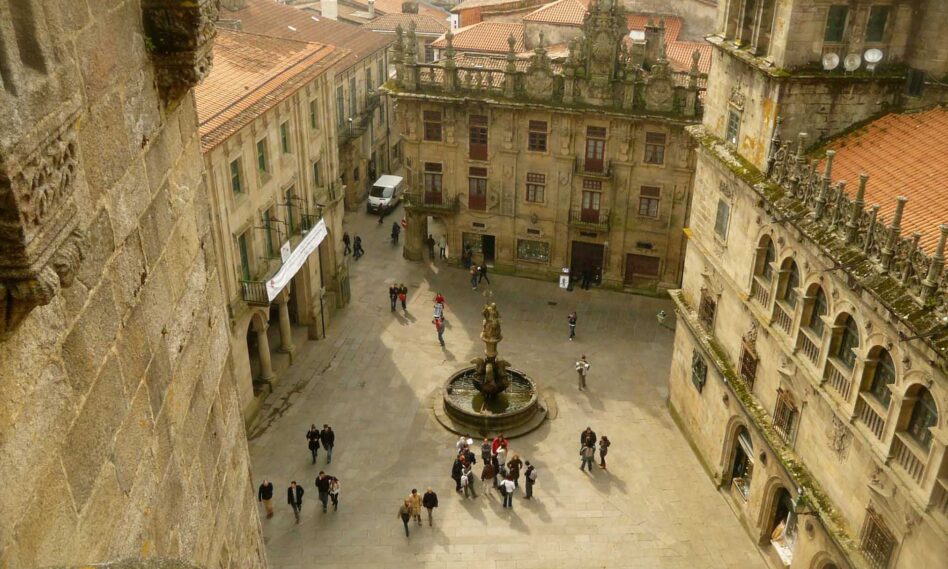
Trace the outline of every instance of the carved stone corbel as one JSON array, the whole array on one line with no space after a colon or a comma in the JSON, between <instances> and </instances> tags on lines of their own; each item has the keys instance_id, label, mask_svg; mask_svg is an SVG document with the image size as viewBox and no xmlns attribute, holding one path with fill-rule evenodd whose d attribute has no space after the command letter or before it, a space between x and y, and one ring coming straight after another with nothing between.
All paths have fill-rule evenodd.
<instances>
[{"instance_id":1,"label":"carved stone corbel","mask_svg":"<svg viewBox=\"0 0 948 569\"><path fill-rule=\"evenodd\" d=\"M144 30L156 69L156 79L160 94L165 104L173 106L192 88L208 75L212 67L213 51L213 41L217 34L215 26L220 9L220 0L144 0L142 8Z\"/></svg>"}]
</instances>

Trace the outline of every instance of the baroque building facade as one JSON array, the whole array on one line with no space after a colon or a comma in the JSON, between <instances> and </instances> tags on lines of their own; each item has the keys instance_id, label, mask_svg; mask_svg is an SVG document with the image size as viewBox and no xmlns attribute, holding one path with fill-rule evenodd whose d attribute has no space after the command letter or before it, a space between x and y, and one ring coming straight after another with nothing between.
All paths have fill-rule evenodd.
<instances>
[{"instance_id":1,"label":"baroque building facade","mask_svg":"<svg viewBox=\"0 0 948 569\"><path fill-rule=\"evenodd\" d=\"M718 33L707 39L715 47L702 125L687 129L698 146L694 197L682 288L671 293L679 316L669 386L670 409L709 473L772 565L807 569L852 568L892 569L940 565L948 556L948 422L948 394L944 260L948 207L932 183L947 174L944 154L926 154L944 137L945 111L937 108L917 116L896 112L858 129L859 123L886 113L946 99L936 80L947 72L944 43L935 36L945 16L945 3L728 0L719 4Z\"/></svg>"},{"instance_id":2,"label":"baroque building facade","mask_svg":"<svg viewBox=\"0 0 948 569\"><path fill-rule=\"evenodd\" d=\"M0 567L13 569L94 563L143 556L178 559L202 567L266 567L265 553L250 482L249 459L235 380L227 363L228 335L227 313L214 258L192 87L211 70L217 1L128 0L113 2L8 2L2 7L0 85L0 292L3 296L0 347L0 472L6 483L0 494Z\"/></svg>"},{"instance_id":3,"label":"baroque building facade","mask_svg":"<svg viewBox=\"0 0 948 569\"><path fill-rule=\"evenodd\" d=\"M348 52L331 46L221 29L214 47L215 72L195 90L217 265L230 315L231 358L246 422L251 419L280 376L274 368L272 351L279 351L284 361L293 362L295 325L308 327L307 339L325 338L332 310L347 299L347 273L341 248L343 195L338 173L333 93L334 69ZM277 345L271 346L270 325L279 330Z\"/></svg>"},{"instance_id":4,"label":"baroque building facade","mask_svg":"<svg viewBox=\"0 0 948 569\"><path fill-rule=\"evenodd\" d=\"M580 38L570 42L563 59L551 60L541 37L526 58L518 55L517 39L509 37L506 56L455 52L452 33L448 33L440 61L420 64L413 29L400 35L396 50L397 78L386 87L397 103L408 184L406 258L420 260L430 217L440 218L446 226L449 255L456 262L465 250L499 271L554 279L565 268L608 286L647 288L675 286L681 275L682 232L690 200L693 151L683 129L698 118L703 80L696 53L687 71L671 71L666 53L662 26L651 23L640 40L628 40L628 17L622 4L606 1L591 4L582 21Z\"/></svg>"}]
</instances>

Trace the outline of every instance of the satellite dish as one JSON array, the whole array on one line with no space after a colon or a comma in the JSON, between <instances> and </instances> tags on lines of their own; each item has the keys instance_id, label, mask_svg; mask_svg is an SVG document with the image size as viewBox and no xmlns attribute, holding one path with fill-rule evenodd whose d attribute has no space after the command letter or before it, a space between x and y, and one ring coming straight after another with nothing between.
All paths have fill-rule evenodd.
<instances>
[{"instance_id":1,"label":"satellite dish","mask_svg":"<svg viewBox=\"0 0 948 569\"><path fill-rule=\"evenodd\" d=\"M824 70L830 71L835 69L838 67L840 60L839 56L835 53L826 53L822 59L822 63Z\"/></svg>"},{"instance_id":2,"label":"satellite dish","mask_svg":"<svg viewBox=\"0 0 948 569\"><path fill-rule=\"evenodd\" d=\"M877 63L881 61L883 57L883 53L880 49L872 48L867 50L864 54L864 58L866 62L873 64Z\"/></svg>"},{"instance_id":3,"label":"satellite dish","mask_svg":"<svg viewBox=\"0 0 948 569\"><path fill-rule=\"evenodd\" d=\"M854 71L860 67L862 60L859 54L849 54L844 58L843 64L845 69L850 72Z\"/></svg>"}]
</instances>

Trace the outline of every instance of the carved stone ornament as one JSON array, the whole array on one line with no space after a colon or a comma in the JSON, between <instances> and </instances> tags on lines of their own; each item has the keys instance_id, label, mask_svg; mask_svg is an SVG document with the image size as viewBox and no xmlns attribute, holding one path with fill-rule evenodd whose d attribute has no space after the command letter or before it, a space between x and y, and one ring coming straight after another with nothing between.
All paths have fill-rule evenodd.
<instances>
[{"instance_id":1,"label":"carved stone ornament","mask_svg":"<svg viewBox=\"0 0 948 569\"><path fill-rule=\"evenodd\" d=\"M143 25L155 66L159 91L166 105L174 105L193 87L206 77L211 70L213 55L212 49L216 31L215 25L220 9L220 0L194 0L185 2L180 0L143 0Z\"/></svg>"},{"instance_id":2,"label":"carved stone ornament","mask_svg":"<svg viewBox=\"0 0 948 569\"><path fill-rule=\"evenodd\" d=\"M852 439L852 435L846 424L834 415L832 422L827 431L827 440L829 448L837 455L837 459L842 462L846 459Z\"/></svg>"},{"instance_id":3,"label":"carved stone ornament","mask_svg":"<svg viewBox=\"0 0 948 569\"><path fill-rule=\"evenodd\" d=\"M745 101L745 97L740 85L733 85L731 88L729 98L729 103L737 109L742 111L744 106Z\"/></svg>"},{"instance_id":4,"label":"carved stone ornament","mask_svg":"<svg viewBox=\"0 0 948 569\"><path fill-rule=\"evenodd\" d=\"M673 110L674 104L674 86L671 79L663 77L658 77L650 80L647 85L645 96L646 109L652 111L669 111Z\"/></svg>"},{"instance_id":5,"label":"carved stone ornament","mask_svg":"<svg viewBox=\"0 0 948 569\"><path fill-rule=\"evenodd\" d=\"M69 287L75 279L83 254L84 235L78 226L78 217L73 195L79 167L76 128L76 114L58 129L48 134L46 139L22 155L7 155L0 163L0 337L10 334L34 308L50 303L62 287Z\"/></svg>"},{"instance_id":6,"label":"carved stone ornament","mask_svg":"<svg viewBox=\"0 0 948 569\"><path fill-rule=\"evenodd\" d=\"M549 71L538 69L531 72L525 79L526 94L529 98L536 99L548 99L554 90L554 79Z\"/></svg>"}]
</instances>

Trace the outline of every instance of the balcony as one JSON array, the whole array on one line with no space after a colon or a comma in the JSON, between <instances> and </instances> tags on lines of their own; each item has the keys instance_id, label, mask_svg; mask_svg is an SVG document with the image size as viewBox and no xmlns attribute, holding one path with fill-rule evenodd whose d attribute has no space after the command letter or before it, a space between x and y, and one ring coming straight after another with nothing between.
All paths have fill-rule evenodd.
<instances>
[{"instance_id":1,"label":"balcony","mask_svg":"<svg viewBox=\"0 0 948 569\"><path fill-rule=\"evenodd\" d=\"M457 196L447 196L442 192L425 192L417 191L404 194L404 204L406 209L422 213L426 213L436 215L447 215L456 213L459 209L459 204Z\"/></svg>"},{"instance_id":2,"label":"balcony","mask_svg":"<svg viewBox=\"0 0 948 569\"><path fill-rule=\"evenodd\" d=\"M816 333L808 328L801 327L799 337L799 348L809 361L815 366L818 360L820 351L820 341L811 336Z\"/></svg>"},{"instance_id":3,"label":"balcony","mask_svg":"<svg viewBox=\"0 0 948 569\"><path fill-rule=\"evenodd\" d=\"M848 366L836 357L832 357L827 359L826 367L824 375L824 381L828 382L844 401L848 401L851 393L852 381L851 382L852 370Z\"/></svg>"},{"instance_id":4,"label":"balcony","mask_svg":"<svg viewBox=\"0 0 948 569\"><path fill-rule=\"evenodd\" d=\"M570 209L569 218L569 225L578 229L600 232L608 232L610 229L610 213L608 209L594 210L577 208Z\"/></svg>"},{"instance_id":5,"label":"balcony","mask_svg":"<svg viewBox=\"0 0 948 569\"><path fill-rule=\"evenodd\" d=\"M897 432L893 442L891 456L900 469L918 484L920 485L925 471L925 466L928 452L919 445L906 433L901 432Z\"/></svg>"},{"instance_id":6,"label":"balcony","mask_svg":"<svg viewBox=\"0 0 948 569\"><path fill-rule=\"evenodd\" d=\"M943 517L948 518L948 478L938 478L936 482L932 498L932 506L933 511L940 513Z\"/></svg>"},{"instance_id":7,"label":"balcony","mask_svg":"<svg viewBox=\"0 0 948 569\"><path fill-rule=\"evenodd\" d=\"M774 317L774 321L777 325L785 334L789 335L792 327L792 320L793 308L782 301L778 300L775 304Z\"/></svg>"},{"instance_id":8,"label":"balcony","mask_svg":"<svg viewBox=\"0 0 948 569\"><path fill-rule=\"evenodd\" d=\"M612 179L612 173L611 162L607 160L592 160L577 156L574 165L574 172L585 177L608 179Z\"/></svg>"},{"instance_id":9,"label":"balcony","mask_svg":"<svg viewBox=\"0 0 948 569\"><path fill-rule=\"evenodd\" d=\"M855 413L856 418L861 422L874 434L877 439L881 440L884 432L885 424L886 409L871 395L867 393L860 393L857 398Z\"/></svg>"},{"instance_id":10,"label":"balcony","mask_svg":"<svg viewBox=\"0 0 948 569\"><path fill-rule=\"evenodd\" d=\"M770 297L770 291L771 285L770 281L766 280L759 276L754 276L752 284L751 297L761 306L765 308L769 307Z\"/></svg>"},{"instance_id":11,"label":"balcony","mask_svg":"<svg viewBox=\"0 0 948 569\"><path fill-rule=\"evenodd\" d=\"M265 281L245 281L241 280L241 294L244 301L251 305L264 306L269 306L270 302L267 293Z\"/></svg>"}]
</instances>

